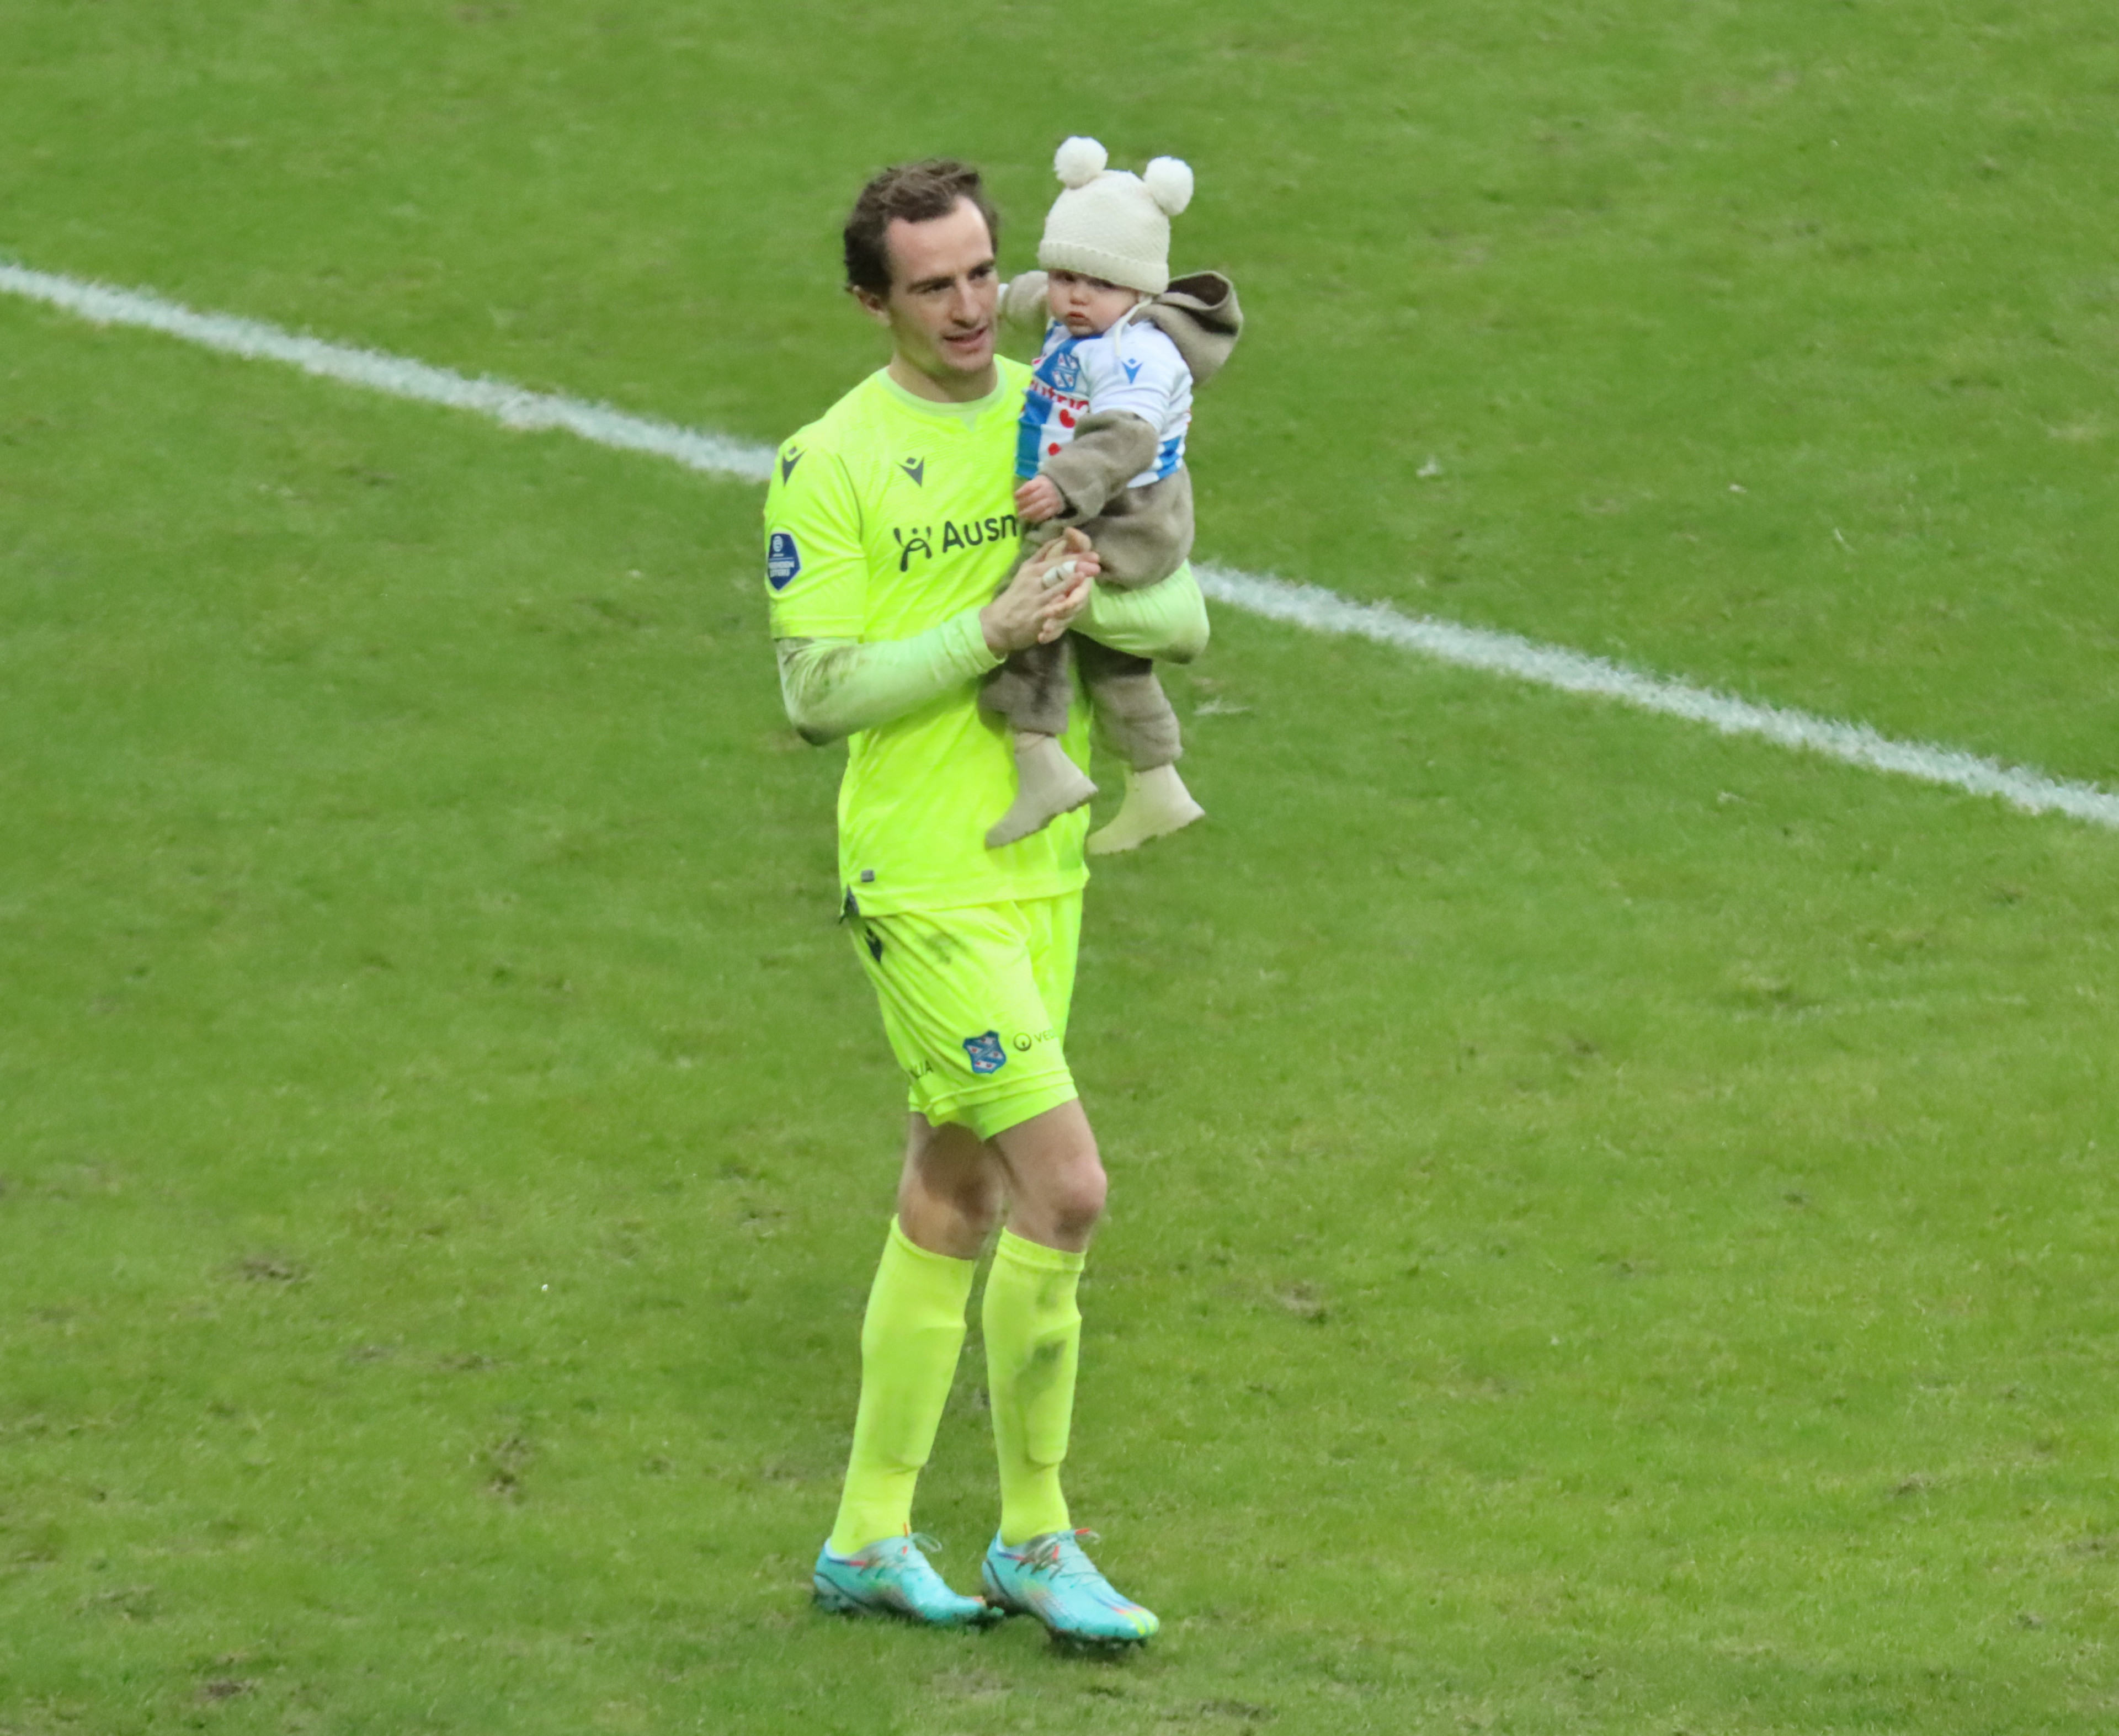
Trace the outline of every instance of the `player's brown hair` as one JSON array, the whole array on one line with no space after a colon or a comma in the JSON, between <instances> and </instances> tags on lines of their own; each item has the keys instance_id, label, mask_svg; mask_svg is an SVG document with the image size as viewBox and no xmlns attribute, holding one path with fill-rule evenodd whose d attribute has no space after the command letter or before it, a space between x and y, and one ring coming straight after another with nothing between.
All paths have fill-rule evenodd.
<instances>
[{"instance_id":1,"label":"player's brown hair","mask_svg":"<svg viewBox=\"0 0 2119 1736\"><path fill-rule=\"evenodd\" d=\"M997 248L1000 220L985 193L977 169L954 159L931 159L886 169L873 178L859 194L842 232L846 287L887 297L893 281L885 234L891 221L923 222L949 215L960 202L968 200L978 210Z\"/></svg>"}]
</instances>

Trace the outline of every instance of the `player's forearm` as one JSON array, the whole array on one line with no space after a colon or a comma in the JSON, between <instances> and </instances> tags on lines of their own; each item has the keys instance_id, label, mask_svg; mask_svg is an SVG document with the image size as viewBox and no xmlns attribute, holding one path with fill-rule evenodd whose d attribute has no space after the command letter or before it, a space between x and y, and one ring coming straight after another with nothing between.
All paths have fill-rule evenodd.
<instances>
[{"instance_id":1,"label":"player's forearm","mask_svg":"<svg viewBox=\"0 0 2119 1736\"><path fill-rule=\"evenodd\" d=\"M1173 663L1190 662L1204 651L1210 634L1204 599L1189 564L1159 583L1130 591L1095 587L1086 610L1072 623L1073 629L1115 650Z\"/></svg>"},{"instance_id":2,"label":"player's forearm","mask_svg":"<svg viewBox=\"0 0 2119 1736\"><path fill-rule=\"evenodd\" d=\"M952 689L984 674L1000 661L988 648L976 607L909 639L864 643L855 640L786 638L775 641L785 711L803 739L818 745L903 716Z\"/></svg>"}]
</instances>

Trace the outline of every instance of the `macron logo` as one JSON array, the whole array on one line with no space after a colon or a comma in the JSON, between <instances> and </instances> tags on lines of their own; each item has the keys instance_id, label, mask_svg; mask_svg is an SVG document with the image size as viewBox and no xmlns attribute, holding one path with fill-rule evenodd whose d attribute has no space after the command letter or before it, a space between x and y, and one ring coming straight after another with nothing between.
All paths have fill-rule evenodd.
<instances>
[{"instance_id":1,"label":"macron logo","mask_svg":"<svg viewBox=\"0 0 2119 1736\"><path fill-rule=\"evenodd\" d=\"M1127 360L1121 363L1122 367L1129 383L1134 383L1142 364L1139 360Z\"/></svg>"},{"instance_id":2,"label":"macron logo","mask_svg":"<svg viewBox=\"0 0 2119 1736\"><path fill-rule=\"evenodd\" d=\"M916 485L924 486L924 476L925 463L924 458L907 458L899 461L900 467Z\"/></svg>"},{"instance_id":3,"label":"macron logo","mask_svg":"<svg viewBox=\"0 0 2119 1736\"><path fill-rule=\"evenodd\" d=\"M804 455L803 448L791 446L783 452L781 457L781 477L784 486Z\"/></svg>"}]
</instances>

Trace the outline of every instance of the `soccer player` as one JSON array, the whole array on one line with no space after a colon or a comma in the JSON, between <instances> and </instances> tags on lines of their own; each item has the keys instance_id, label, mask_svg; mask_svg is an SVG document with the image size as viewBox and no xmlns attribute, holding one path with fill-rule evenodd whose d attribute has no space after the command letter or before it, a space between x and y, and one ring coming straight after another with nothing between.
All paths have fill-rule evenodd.
<instances>
[{"instance_id":1,"label":"soccer player","mask_svg":"<svg viewBox=\"0 0 2119 1736\"><path fill-rule=\"evenodd\" d=\"M1205 606L1189 572L1133 594L1097 591L1094 550L1078 530L1022 563L1012 471L1027 367L995 356L997 220L973 169L941 160L887 169L863 188L844 230L847 287L891 341L889 361L780 448L766 508L767 581L786 712L809 741L851 738L837 806L843 915L909 1086L910 1122L896 1205L863 1323L861 1390L841 1506L814 1574L821 1605L957 1627L1026 1611L1073 1640L1136 1643L1156 1632L1157 1618L1112 1589L1082 1549L1062 1491L1081 1330L1075 1291L1107 1181L1063 1051L1081 916L1086 810L1001 849L984 843L985 818L1008 805L1015 773L1006 726L978 707L980 680L1013 651L1075 630L1133 655L1186 661L1205 645ZM916 1479L929 1456L961 1348L977 1260L998 1228L981 1312L1000 1488L1000 1526L981 1567L985 1599L958 1595L930 1566L909 1523ZM1078 701L1062 743L1079 764L1087 761L1087 708Z\"/></svg>"}]
</instances>

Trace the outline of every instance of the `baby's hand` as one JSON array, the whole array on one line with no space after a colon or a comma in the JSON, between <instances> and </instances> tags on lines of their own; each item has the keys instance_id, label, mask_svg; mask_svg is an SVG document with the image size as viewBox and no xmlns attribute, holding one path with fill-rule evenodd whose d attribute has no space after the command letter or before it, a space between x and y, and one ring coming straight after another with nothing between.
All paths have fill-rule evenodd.
<instances>
[{"instance_id":1,"label":"baby's hand","mask_svg":"<svg viewBox=\"0 0 2119 1736\"><path fill-rule=\"evenodd\" d=\"M1021 521L1027 525L1040 524L1059 515L1064 509L1066 503L1057 486L1047 477L1039 474L1020 485L1014 494Z\"/></svg>"}]
</instances>

